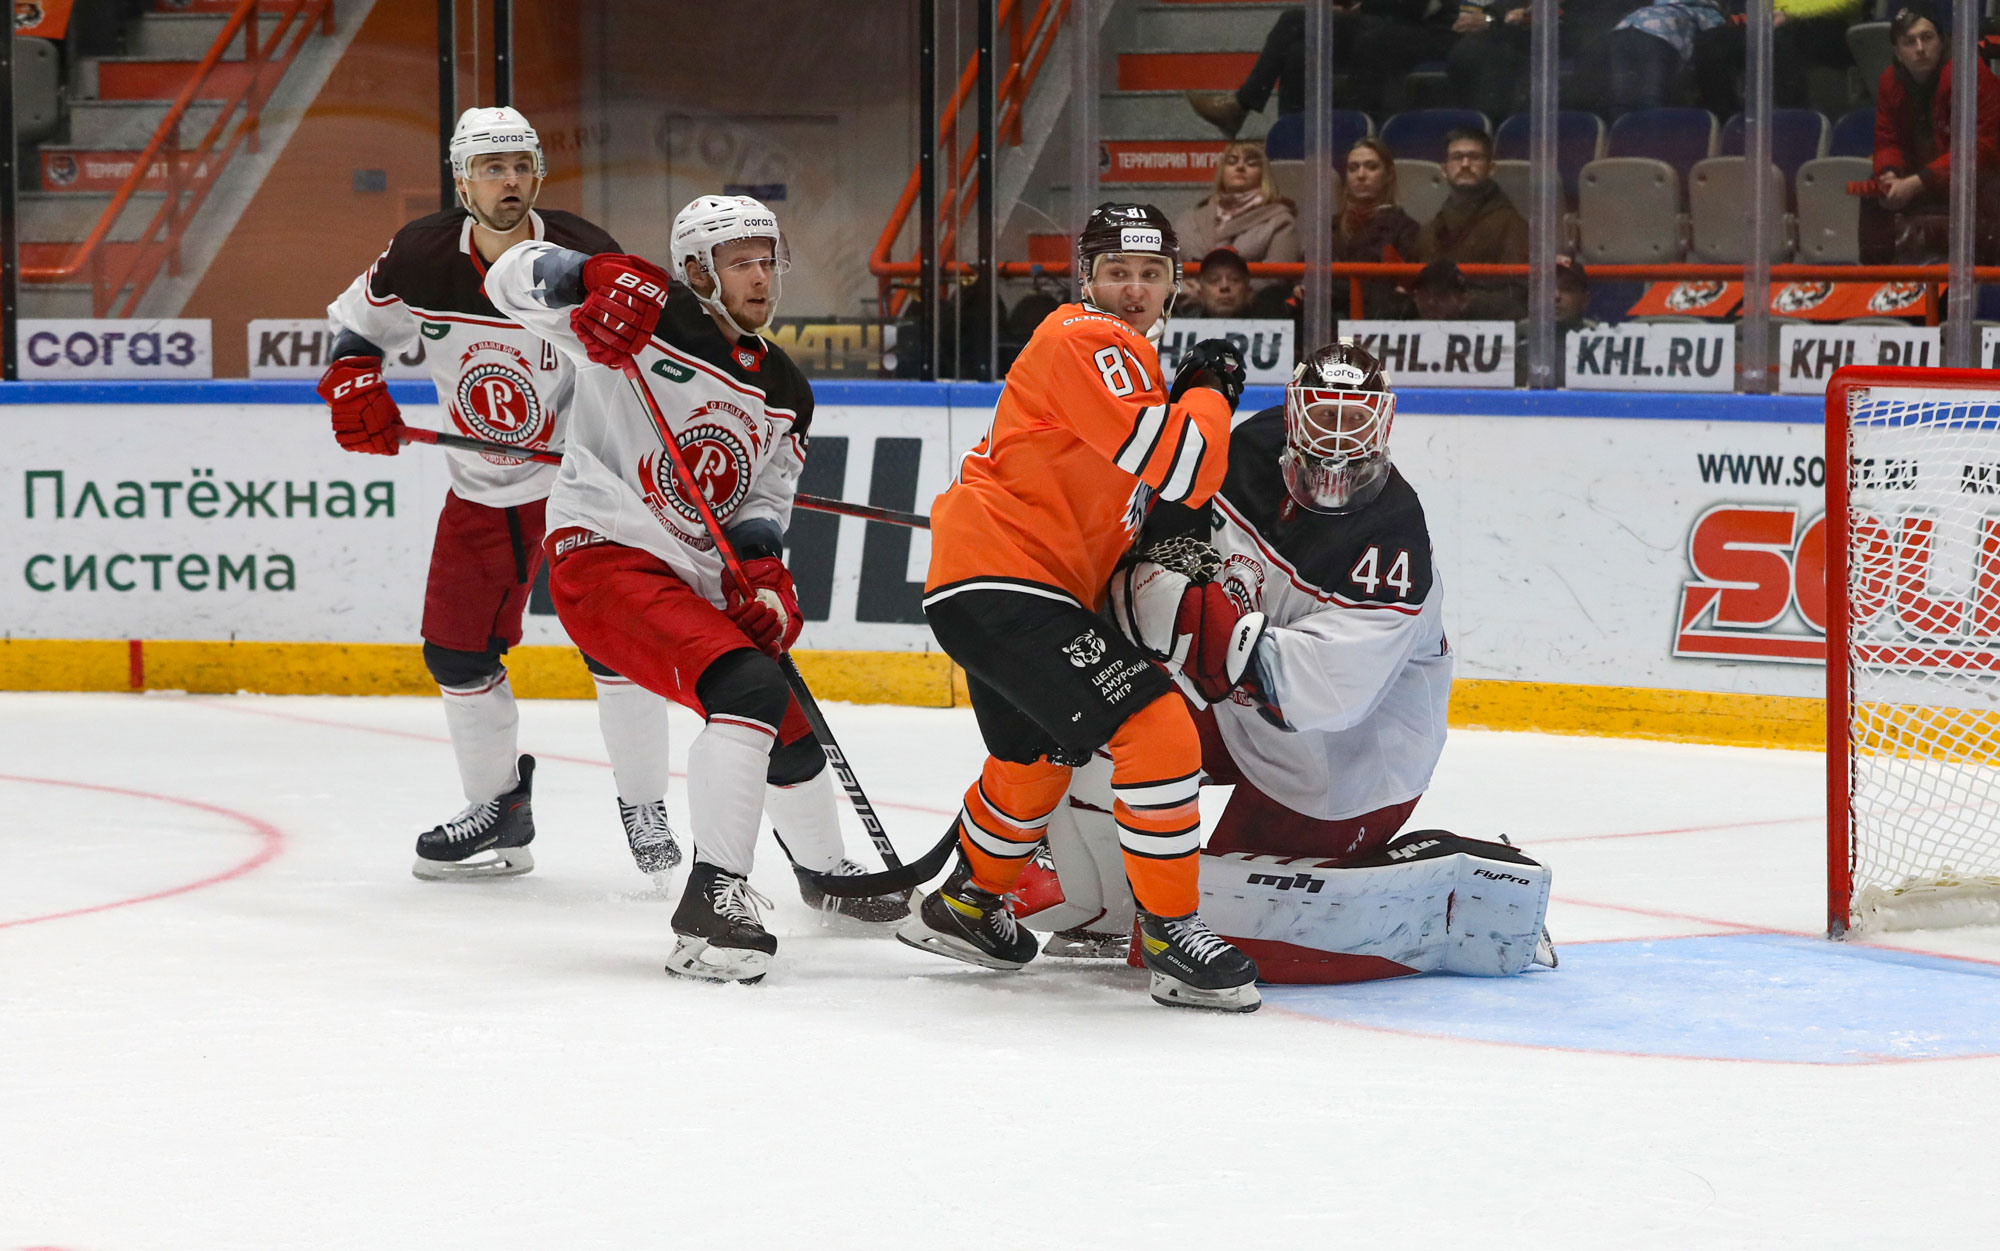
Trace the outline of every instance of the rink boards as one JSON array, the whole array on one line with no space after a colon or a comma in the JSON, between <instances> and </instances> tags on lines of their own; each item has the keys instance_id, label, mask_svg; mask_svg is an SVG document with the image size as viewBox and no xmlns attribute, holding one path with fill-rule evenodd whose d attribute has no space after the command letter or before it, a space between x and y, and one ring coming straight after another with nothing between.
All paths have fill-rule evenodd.
<instances>
[{"instance_id":1,"label":"rink boards","mask_svg":"<svg viewBox=\"0 0 2000 1251\"><path fill-rule=\"evenodd\" d=\"M1392 449L1427 507L1458 665L1455 724L1709 740L1818 744L1824 647L1820 607L1821 401L1809 398L1407 390L1402 393ZM415 644L432 529L448 482L441 454L419 447L392 458L344 454L330 438L322 405L305 383L223 381L191 383L20 383L0 391L0 434L11 455L0 481L0 689L159 689L416 694L431 689ZM800 663L824 697L936 705L962 700L918 607L930 538L904 528L799 512L789 539L807 624ZM926 512L961 454L985 433L998 392L993 384L821 383L805 492ZM591 686L539 590L511 668L521 694L586 697ZM442 418L428 383L395 383L407 420L436 427ZM1276 388L1252 388L1242 412L1279 402Z\"/></svg>"}]
</instances>

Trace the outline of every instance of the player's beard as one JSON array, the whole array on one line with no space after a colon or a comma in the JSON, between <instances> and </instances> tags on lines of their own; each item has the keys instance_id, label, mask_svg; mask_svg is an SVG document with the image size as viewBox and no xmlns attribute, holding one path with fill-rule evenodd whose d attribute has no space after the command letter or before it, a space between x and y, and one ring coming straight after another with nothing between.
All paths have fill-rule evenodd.
<instances>
[{"instance_id":1,"label":"player's beard","mask_svg":"<svg viewBox=\"0 0 2000 1251\"><path fill-rule=\"evenodd\" d=\"M472 211L479 224L492 232L504 234L518 227L530 210L531 204L527 197L515 196L504 199L490 214L475 207Z\"/></svg>"}]
</instances>

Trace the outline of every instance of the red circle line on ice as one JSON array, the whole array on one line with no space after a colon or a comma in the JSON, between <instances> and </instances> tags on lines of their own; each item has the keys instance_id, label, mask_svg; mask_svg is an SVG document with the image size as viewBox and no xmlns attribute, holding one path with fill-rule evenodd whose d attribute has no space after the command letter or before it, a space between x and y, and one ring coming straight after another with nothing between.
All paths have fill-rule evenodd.
<instances>
[{"instance_id":1,"label":"red circle line on ice","mask_svg":"<svg viewBox=\"0 0 2000 1251\"><path fill-rule=\"evenodd\" d=\"M259 818L202 801L108 785L0 773L0 782L47 786L118 795L178 806L224 817L239 823L258 838L258 847L249 857L226 869L191 882L123 899L37 916L0 921L0 929L85 915L172 897L226 882L247 874L269 862L283 851L285 836L279 828Z\"/></svg>"}]
</instances>

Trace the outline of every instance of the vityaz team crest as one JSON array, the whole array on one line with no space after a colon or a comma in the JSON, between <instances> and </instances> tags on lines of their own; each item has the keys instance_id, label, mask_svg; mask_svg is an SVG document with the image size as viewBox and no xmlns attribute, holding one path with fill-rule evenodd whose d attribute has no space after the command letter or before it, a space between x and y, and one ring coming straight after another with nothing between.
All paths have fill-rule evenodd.
<instances>
[{"instance_id":1,"label":"vityaz team crest","mask_svg":"<svg viewBox=\"0 0 2000 1251\"><path fill-rule=\"evenodd\" d=\"M547 447L554 420L542 404L532 381L534 372L526 356L509 344L495 341L473 342L461 359L459 381L452 416L462 432L485 441L530 448ZM519 464L519 459L491 453L485 458L496 464Z\"/></svg>"}]
</instances>

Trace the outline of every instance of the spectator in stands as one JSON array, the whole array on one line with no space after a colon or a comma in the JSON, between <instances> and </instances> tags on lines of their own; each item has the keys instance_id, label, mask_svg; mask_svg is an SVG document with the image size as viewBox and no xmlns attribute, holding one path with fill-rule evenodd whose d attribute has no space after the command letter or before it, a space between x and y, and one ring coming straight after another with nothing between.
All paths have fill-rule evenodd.
<instances>
[{"instance_id":1,"label":"spectator in stands","mask_svg":"<svg viewBox=\"0 0 2000 1251\"><path fill-rule=\"evenodd\" d=\"M1493 164L1491 138L1482 130L1461 127L1448 134L1443 172L1450 189L1446 202L1435 217L1420 229L1416 246L1419 260L1448 260L1461 264L1492 263L1525 263L1528 255L1528 224L1492 178ZM1525 293L1518 283L1481 284L1515 305L1506 317L1519 317L1525 308Z\"/></svg>"},{"instance_id":2,"label":"spectator in stands","mask_svg":"<svg viewBox=\"0 0 2000 1251\"><path fill-rule=\"evenodd\" d=\"M1247 262L1296 262L1303 258L1294 203L1278 194L1262 145L1254 141L1230 142L1219 160L1213 191L1174 224L1183 256L1201 256L1218 247L1229 247Z\"/></svg>"},{"instance_id":3,"label":"spectator in stands","mask_svg":"<svg viewBox=\"0 0 2000 1251\"><path fill-rule=\"evenodd\" d=\"M1427 264L1407 290L1418 319L1441 321L1474 320L1516 321L1520 310L1502 293L1489 289L1472 289L1456 264L1449 260L1436 260Z\"/></svg>"},{"instance_id":4,"label":"spectator in stands","mask_svg":"<svg viewBox=\"0 0 2000 1251\"><path fill-rule=\"evenodd\" d=\"M1498 0L1483 7L1474 19L1468 6L1461 9L1460 29L1464 32L1447 57L1447 68L1455 101L1462 107L1474 108L1496 119L1528 109L1531 11L1525 0ZM1558 56L1567 60L1609 32L1624 16L1641 6L1642 0L1562 0L1558 25Z\"/></svg>"},{"instance_id":5,"label":"spectator in stands","mask_svg":"<svg viewBox=\"0 0 2000 1251\"><path fill-rule=\"evenodd\" d=\"M1243 257L1229 247L1214 248L1201 257L1199 273L1194 283L1190 305L1185 311L1177 309L1177 314L1191 317L1236 318L1248 316L1253 293L1250 271Z\"/></svg>"},{"instance_id":6,"label":"spectator in stands","mask_svg":"<svg viewBox=\"0 0 2000 1251\"><path fill-rule=\"evenodd\" d=\"M1196 113L1219 129L1225 137L1234 138L1249 114L1263 110L1275 88L1278 95L1278 114L1304 112L1305 15L1302 8L1292 8L1281 13L1267 35L1258 59L1241 86L1236 91L1187 91L1186 98Z\"/></svg>"},{"instance_id":7,"label":"spectator in stands","mask_svg":"<svg viewBox=\"0 0 2000 1251\"><path fill-rule=\"evenodd\" d=\"M1557 334L1556 355L1557 386L1565 384L1566 340L1573 331L1598 329L1600 323L1588 317L1589 291L1587 274L1583 262L1565 254L1556 260L1555 321ZM1527 338L1530 328L1527 320L1523 319L1517 324L1516 385L1526 385L1528 370Z\"/></svg>"},{"instance_id":8,"label":"spectator in stands","mask_svg":"<svg viewBox=\"0 0 2000 1251\"><path fill-rule=\"evenodd\" d=\"M1345 155L1342 206L1333 231L1331 258L1336 262L1408 262L1417 258L1418 225L1396 202L1397 190L1395 160L1389 148L1377 138L1358 140ZM1364 283L1363 296L1366 317L1380 319L1407 316L1410 302L1392 280L1377 280ZM1344 316L1348 306L1342 282L1335 282L1335 306Z\"/></svg>"},{"instance_id":9,"label":"spectator in stands","mask_svg":"<svg viewBox=\"0 0 2000 1251\"><path fill-rule=\"evenodd\" d=\"M1387 108L1387 89L1420 63L1445 57L1461 31L1474 29L1483 22L1446 0L1354 0L1334 7L1332 69L1349 75L1343 105L1379 115ZM1275 88L1279 114L1304 112L1305 14L1300 7L1279 14L1250 73L1236 91L1190 91L1185 94L1191 107L1227 137L1235 137L1249 114L1263 110Z\"/></svg>"},{"instance_id":10,"label":"spectator in stands","mask_svg":"<svg viewBox=\"0 0 2000 1251\"><path fill-rule=\"evenodd\" d=\"M1942 258L1948 246L1950 181L1965 172L1955 167L1951 101L1954 70L1936 9L1928 0L1904 0L1893 17L1890 29L1895 58L1878 82L1874 166L1879 194L1861 200L1858 234L1861 263L1931 263ZM1977 128L1974 147L1977 184L1976 253L1980 264L2000 263L2000 82L1982 61L1975 61Z\"/></svg>"},{"instance_id":11,"label":"spectator in stands","mask_svg":"<svg viewBox=\"0 0 2000 1251\"><path fill-rule=\"evenodd\" d=\"M1778 107L1803 108L1811 107L1810 70L1817 66L1844 72L1855 64L1845 32L1861 15L1864 0L1773 0L1773 100ZM1744 111L1743 85L1748 28L1742 22L1730 21L1699 33L1694 42L1695 79L1702 106L1724 118Z\"/></svg>"},{"instance_id":12,"label":"spectator in stands","mask_svg":"<svg viewBox=\"0 0 2000 1251\"><path fill-rule=\"evenodd\" d=\"M1624 16L1614 28L1587 48L1581 57L1576 92L1583 105L1611 118L1642 108L1661 107L1669 102L1680 73L1692 63L1696 37L1725 23L1733 7L1731 0L1657 0Z\"/></svg>"}]
</instances>

